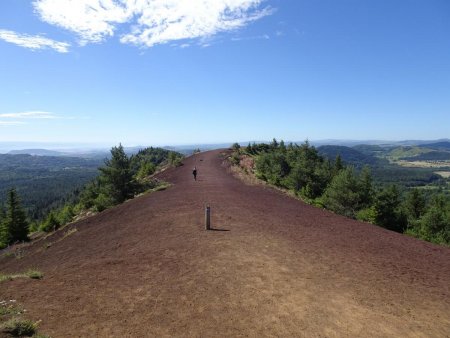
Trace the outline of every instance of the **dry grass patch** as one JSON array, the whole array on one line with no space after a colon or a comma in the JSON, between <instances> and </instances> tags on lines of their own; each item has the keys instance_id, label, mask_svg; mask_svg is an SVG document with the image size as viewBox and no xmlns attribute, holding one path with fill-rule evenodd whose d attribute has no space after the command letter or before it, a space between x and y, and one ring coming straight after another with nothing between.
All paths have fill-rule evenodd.
<instances>
[{"instance_id":1,"label":"dry grass patch","mask_svg":"<svg viewBox=\"0 0 450 338\"><path fill-rule=\"evenodd\" d=\"M30 269L26 271L27 272L16 274L0 274L0 282L6 281L10 281L14 279L21 278L41 279L44 277L43 273L37 270L33 269Z\"/></svg>"},{"instance_id":2,"label":"dry grass patch","mask_svg":"<svg viewBox=\"0 0 450 338\"><path fill-rule=\"evenodd\" d=\"M25 337L23 336L38 338L51 338L48 336L37 332L40 321L35 322L30 320L23 317L27 311L14 300L4 300L0 302L0 337Z\"/></svg>"},{"instance_id":3,"label":"dry grass patch","mask_svg":"<svg viewBox=\"0 0 450 338\"><path fill-rule=\"evenodd\" d=\"M19 306L15 300L3 300L5 301L0 301L0 317L5 316L11 316L23 314L24 310L20 305Z\"/></svg>"},{"instance_id":4,"label":"dry grass patch","mask_svg":"<svg viewBox=\"0 0 450 338\"><path fill-rule=\"evenodd\" d=\"M392 163L405 167L414 168L443 168L441 169L447 168L450 166L450 162L446 161L410 161L401 160L397 161L393 161Z\"/></svg>"}]
</instances>

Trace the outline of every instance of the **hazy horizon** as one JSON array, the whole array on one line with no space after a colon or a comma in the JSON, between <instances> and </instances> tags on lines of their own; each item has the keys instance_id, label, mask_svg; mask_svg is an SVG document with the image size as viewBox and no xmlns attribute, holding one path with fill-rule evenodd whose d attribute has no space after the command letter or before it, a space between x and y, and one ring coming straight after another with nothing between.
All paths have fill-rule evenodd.
<instances>
[{"instance_id":1,"label":"hazy horizon","mask_svg":"<svg viewBox=\"0 0 450 338\"><path fill-rule=\"evenodd\" d=\"M200 143L182 144L178 143L164 144L151 144L147 143L137 144L129 144L121 142L117 143L83 143L79 142L73 143L69 142L65 143L59 142L6 142L0 141L0 153L18 150L31 150L33 149L59 151L108 151L112 146L116 146L120 143L126 148L153 147L163 147L186 148L203 146L208 147L226 146L231 145L236 142L244 146L249 143L257 142L270 142L273 140L248 140L244 141L239 141ZM443 141L450 142L448 138L436 139L421 140L417 139L401 140L368 140L346 139L339 139L308 140L312 145L348 145L365 144L392 145L404 143L419 144L422 142L426 143ZM286 142L301 143L305 142L306 140L288 140L278 139L278 141L282 140Z\"/></svg>"}]
</instances>

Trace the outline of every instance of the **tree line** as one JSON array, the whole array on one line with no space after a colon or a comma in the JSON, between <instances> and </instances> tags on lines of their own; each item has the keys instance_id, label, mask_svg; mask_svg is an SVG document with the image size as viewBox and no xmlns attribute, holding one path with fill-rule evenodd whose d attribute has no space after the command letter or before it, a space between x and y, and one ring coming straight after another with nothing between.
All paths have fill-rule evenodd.
<instances>
[{"instance_id":1,"label":"tree line","mask_svg":"<svg viewBox=\"0 0 450 338\"><path fill-rule=\"evenodd\" d=\"M254 170L257 177L273 185L290 190L307 202L345 216L363 221L369 222L397 232L404 233L429 241L441 244L450 244L450 200L448 196L438 193L426 195L423 191L417 188L402 191L394 184L379 186L374 184L370 168L366 166L359 170L351 166L345 165L338 154L333 162L320 155L316 149L307 142L300 145L291 143L287 145L282 141L275 140L269 144L250 144L242 149L237 143L233 147L235 151L230 159L237 165L243 155L254 157Z\"/></svg>"},{"instance_id":2,"label":"tree line","mask_svg":"<svg viewBox=\"0 0 450 338\"><path fill-rule=\"evenodd\" d=\"M30 222L25 211L21 205L19 197L15 188L9 189L6 208L0 206L0 248L18 242L28 240L28 233L38 231L53 231L73 220L76 215L88 210L99 212L132 198L138 194L157 187L161 183L148 177L164 165L177 166L181 165L182 155L172 151L152 147L141 150L136 154L129 157L125 153L122 144L111 149L111 155L99 169L100 174L62 206L51 211L39 222Z\"/></svg>"}]
</instances>

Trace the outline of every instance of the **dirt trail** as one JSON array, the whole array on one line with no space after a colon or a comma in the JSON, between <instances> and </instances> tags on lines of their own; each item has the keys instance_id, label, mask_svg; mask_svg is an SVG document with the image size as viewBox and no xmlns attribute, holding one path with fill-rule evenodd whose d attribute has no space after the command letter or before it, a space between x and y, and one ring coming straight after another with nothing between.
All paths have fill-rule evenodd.
<instances>
[{"instance_id":1,"label":"dirt trail","mask_svg":"<svg viewBox=\"0 0 450 338\"><path fill-rule=\"evenodd\" d=\"M232 176L222 162L219 150L196 155L185 160L185 165L165 172L162 177L174 184L167 190L140 197L73 225L78 230L60 242L63 231L46 240L55 243L45 250L43 242L33 244L22 259L0 258L0 272L19 272L33 266L45 273L43 280L18 279L0 284L0 299L15 299L28 310L28 315L35 320L42 319L41 331L56 337L232 337L236 336L323 337L450 337L450 249L434 245L339 216L304 204L267 187L246 185ZM213 232L203 230L203 209L205 203L211 204ZM198 182L193 180L191 171L195 164L198 170Z\"/></svg>"}]
</instances>

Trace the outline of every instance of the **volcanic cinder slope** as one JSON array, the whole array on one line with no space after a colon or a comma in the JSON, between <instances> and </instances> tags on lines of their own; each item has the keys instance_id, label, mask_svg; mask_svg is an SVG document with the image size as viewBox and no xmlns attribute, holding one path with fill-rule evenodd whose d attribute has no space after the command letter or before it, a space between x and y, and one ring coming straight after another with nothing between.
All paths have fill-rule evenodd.
<instances>
[{"instance_id":1,"label":"volcanic cinder slope","mask_svg":"<svg viewBox=\"0 0 450 338\"><path fill-rule=\"evenodd\" d=\"M140 197L72 225L77 231L63 239L66 229L27 247L23 258L5 257L0 258L0 272L21 272L29 268L37 268L45 274L42 280L18 279L0 283L0 300L15 299L27 309L29 318L42 321L40 330L54 337L232 337L236 336L325 337L450 337L450 249L421 241L312 207L265 186L250 186L233 177L223 161L219 150L188 157L182 167L168 170L161 176L173 184L169 189ZM205 231L203 222L205 202L211 205L213 231ZM191 170L195 164L198 169L198 181L193 180Z\"/></svg>"}]
</instances>

